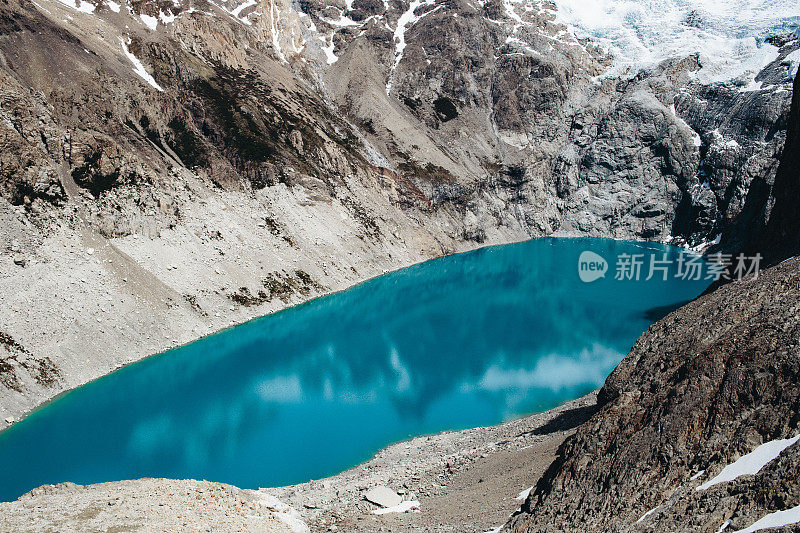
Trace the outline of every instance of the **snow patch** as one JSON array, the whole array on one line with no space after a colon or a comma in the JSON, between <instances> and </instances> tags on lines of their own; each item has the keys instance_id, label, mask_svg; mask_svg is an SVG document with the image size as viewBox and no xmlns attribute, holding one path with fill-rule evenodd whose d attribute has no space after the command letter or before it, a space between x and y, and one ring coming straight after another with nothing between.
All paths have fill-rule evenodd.
<instances>
[{"instance_id":1,"label":"snow patch","mask_svg":"<svg viewBox=\"0 0 800 533\"><path fill-rule=\"evenodd\" d=\"M733 139L726 141L724 146L727 148L732 149L737 149L741 148L740 144L734 139Z\"/></svg>"},{"instance_id":2,"label":"snow patch","mask_svg":"<svg viewBox=\"0 0 800 533\"><path fill-rule=\"evenodd\" d=\"M686 248L691 251L701 254L707 249L714 245L719 244L721 240L722 233L718 233L713 240L700 243L695 246L687 246Z\"/></svg>"},{"instance_id":3,"label":"snow patch","mask_svg":"<svg viewBox=\"0 0 800 533\"><path fill-rule=\"evenodd\" d=\"M734 533L752 533L763 529L776 528L791 525L800 522L800 506L787 510L774 512L763 517L750 526Z\"/></svg>"},{"instance_id":4,"label":"snow patch","mask_svg":"<svg viewBox=\"0 0 800 533\"><path fill-rule=\"evenodd\" d=\"M763 82L758 82L752 79L748 84L740 88L740 92L752 92L762 90L763 86Z\"/></svg>"},{"instance_id":5,"label":"snow patch","mask_svg":"<svg viewBox=\"0 0 800 533\"><path fill-rule=\"evenodd\" d=\"M92 4L83 0L56 0L60 3L65 6L80 12L90 14L94 13L96 7Z\"/></svg>"},{"instance_id":6,"label":"snow patch","mask_svg":"<svg viewBox=\"0 0 800 533\"><path fill-rule=\"evenodd\" d=\"M40 10L48 14L52 15L52 13L48 10L36 2L34 0L32 3Z\"/></svg>"},{"instance_id":7,"label":"snow patch","mask_svg":"<svg viewBox=\"0 0 800 533\"><path fill-rule=\"evenodd\" d=\"M141 14L140 17L141 21L151 30L156 30L158 23L158 18L145 14Z\"/></svg>"},{"instance_id":8,"label":"snow patch","mask_svg":"<svg viewBox=\"0 0 800 533\"><path fill-rule=\"evenodd\" d=\"M234 17L239 18L242 11L250 7L257 5L256 0L249 0L242 4L230 12Z\"/></svg>"},{"instance_id":9,"label":"snow patch","mask_svg":"<svg viewBox=\"0 0 800 533\"><path fill-rule=\"evenodd\" d=\"M690 480L693 481L701 477L705 472L705 470L702 470L691 476Z\"/></svg>"},{"instance_id":10,"label":"snow patch","mask_svg":"<svg viewBox=\"0 0 800 533\"><path fill-rule=\"evenodd\" d=\"M727 466L715 477L697 487L696 491L705 490L715 485L731 481L743 475L756 474L766 465L779 456L785 449L795 444L800 438L798 434L795 438L775 440L762 444L753 451L741 457L733 463Z\"/></svg>"},{"instance_id":11,"label":"snow patch","mask_svg":"<svg viewBox=\"0 0 800 533\"><path fill-rule=\"evenodd\" d=\"M146 70L140 60L133 55L128 49L125 41L120 40L124 54L134 65L133 71L151 86L161 92L163 92L163 90L154 79Z\"/></svg>"},{"instance_id":12,"label":"snow patch","mask_svg":"<svg viewBox=\"0 0 800 533\"><path fill-rule=\"evenodd\" d=\"M286 63L287 61L283 53L279 42L278 25L280 13L277 5L276 4L277 0L269 0L269 7L270 29L273 46L277 55L282 62Z\"/></svg>"},{"instance_id":13,"label":"snow patch","mask_svg":"<svg viewBox=\"0 0 800 533\"><path fill-rule=\"evenodd\" d=\"M339 19L335 20L322 17L319 19L332 26L339 27L344 27L359 26L359 23L354 21L340 13Z\"/></svg>"},{"instance_id":14,"label":"snow patch","mask_svg":"<svg viewBox=\"0 0 800 533\"><path fill-rule=\"evenodd\" d=\"M121 8L121 4L118 3L111 0L107 0L107 5L112 12L119 13Z\"/></svg>"},{"instance_id":15,"label":"snow patch","mask_svg":"<svg viewBox=\"0 0 800 533\"><path fill-rule=\"evenodd\" d=\"M800 67L800 49L799 49L789 54L784 58L784 62L788 65L789 74L792 79L798 74L798 67Z\"/></svg>"},{"instance_id":16,"label":"snow patch","mask_svg":"<svg viewBox=\"0 0 800 533\"><path fill-rule=\"evenodd\" d=\"M522 491L517 495L515 499L521 501L525 501L534 487L532 486Z\"/></svg>"},{"instance_id":17,"label":"snow patch","mask_svg":"<svg viewBox=\"0 0 800 533\"><path fill-rule=\"evenodd\" d=\"M636 523L640 523L646 519L649 516L659 509L660 505L648 511L638 519Z\"/></svg>"},{"instance_id":18,"label":"snow patch","mask_svg":"<svg viewBox=\"0 0 800 533\"><path fill-rule=\"evenodd\" d=\"M335 55L334 50L335 46L333 40L333 35L331 35L329 39L330 40L329 44L327 38L323 36L318 37L323 42L324 46L321 47L326 56L326 61L328 65L331 65L338 61L338 57Z\"/></svg>"},{"instance_id":19,"label":"snow patch","mask_svg":"<svg viewBox=\"0 0 800 533\"><path fill-rule=\"evenodd\" d=\"M386 94L389 95L394 82L394 78L397 67L402 59L406 43L405 35L406 31L424 17L440 9L441 5L419 16L415 15L416 9L422 6L427 6L435 4L435 0L413 0L410 4L408 10L403 13L398 20L396 28L394 32L395 54L395 58L386 87Z\"/></svg>"},{"instance_id":20,"label":"snow patch","mask_svg":"<svg viewBox=\"0 0 800 533\"><path fill-rule=\"evenodd\" d=\"M392 513L404 513L409 511L413 509L419 509L420 505L419 501L413 500L408 500L402 502L398 505L381 509L377 509L372 511L373 514L380 515Z\"/></svg>"}]
</instances>

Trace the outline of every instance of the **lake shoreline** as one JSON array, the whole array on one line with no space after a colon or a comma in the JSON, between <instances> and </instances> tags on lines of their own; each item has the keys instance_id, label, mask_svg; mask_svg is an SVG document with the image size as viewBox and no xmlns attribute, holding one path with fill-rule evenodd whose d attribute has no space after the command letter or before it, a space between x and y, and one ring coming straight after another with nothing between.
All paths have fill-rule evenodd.
<instances>
[{"instance_id":1,"label":"lake shoreline","mask_svg":"<svg viewBox=\"0 0 800 533\"><path fill-rule=\"evenodd\" d=\"M378 452L372 459L334 476L297 485L259 490L283 501L299 511L313 531L377 531L410 532L422 531L485 532L502 525L524 502L518 497L534 485L554 459L561 443L597 411L597 390L547 411L525 416L496 425L418 437L391 445ZM372 513L380 508L364 498L365 491L374 486L385 486L399 493L405 501L419 501L419 511L378 515Z\"/></svg>"},{"instance_id":2,"label":"lake shoreline","mask_svg":"<svg viewBox=\"0 0 800 533\"><path fill-rule=\"evenodd\" d=\"M199 526L212 523L249 524L255 508L263 530L300 532L311 531L439 531L487 531L503 524L524 502L518 497L536 482L555 457L559 445L596 411L597 391L550 410L491 426L418 437L391 445L378 452L372 459L334 476L297 485L252 490L206 481L151 479L112 482L83 486L67 483L39 487L14 502L0 503L0 529L22 530L31 523L51 523L70 514L63 526L74 529L131 525L133 517L142 521L139 525L155 528L171 526L174 513L165 513L165 507L182 512L185 519ZM419 511L378 515L372 512L380 508L364 499L364 493L374 486L386 486L400 493L402 499L419 501ZM203 503L203 521L191 514L197 499L215 491L235 500L233 505L215 500ZM509 493L509 487L520 488L517 492Z\"/></svg>"},{"instance_id":3,"label":"lake shoreline","mask_svg":"<svg viewBox=\"0 0 800 533\"><path fill-rule=\"evenodd\" d=\"M326 291L306 294L296 293L290 301L278 303L277 307L271 305L264 313L258 313L261 307L238 306L237 311L244 312L244 316L235 320L225 321L230 316L214 317L207 315L203 316L207 331L197 336L195 327L192 333L164 341L147 338L139 347L139 354L125 354L106 361L96 361L87 359L87 367L77 367L77 376L69 376L71 382L57 389L47 387L26 393L22 408L18 407L10 391L0 396L0 434L26 418L31 414L74 390L105 377L117 371L209 337L217 335L232 328L306 304L314 300L342 292L372 280L381 276L430 261L494 246L500 246L522 242L534 239L525 239L490 244L483 246L465 248L452 253L418 257L408 260L395 261L390 268L383 268L377 264L372 265L364 259L350 258L345 266L357 264L360 269L369 268L368 275L354 278L337 279L333 287ZM124 335L117 335L115 339L123 346L126 339ZM97 313L89 312L88 320L93 321ZM94 368L97 364L106 368ZM181 325L186 320L179 320ZM60 332L66 337L66 332ZM110 243L106 245L114 248Z\"/></svg>"}]
</instances>

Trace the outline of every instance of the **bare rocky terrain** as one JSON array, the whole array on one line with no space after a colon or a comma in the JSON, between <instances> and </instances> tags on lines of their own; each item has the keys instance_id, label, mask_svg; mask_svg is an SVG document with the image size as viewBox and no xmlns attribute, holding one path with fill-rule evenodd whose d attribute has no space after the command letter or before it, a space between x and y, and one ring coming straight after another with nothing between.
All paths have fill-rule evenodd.
<instances>
[{"instance_id":1,"label":"bare rocky terrain","mask_svg":"<svg viewBox=\"0 0 800 533\"><path fill-rule=\"evenodd\" d=\"M225 532L242 531L265 533L283 533L307 531L297 513L273 499L223 484L198 481L184 481L149 479L93 485L85 487L69 483L37 488L13 503L1 504L0 529L10 532L58 531L127 531L150 532L181 531Z\"/></svg>"}]
</instances>

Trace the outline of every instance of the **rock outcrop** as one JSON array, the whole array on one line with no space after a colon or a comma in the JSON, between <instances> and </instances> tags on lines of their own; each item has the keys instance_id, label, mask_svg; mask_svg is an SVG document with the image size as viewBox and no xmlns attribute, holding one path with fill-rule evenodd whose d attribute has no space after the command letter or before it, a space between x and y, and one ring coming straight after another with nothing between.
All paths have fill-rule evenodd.
<instances>
[{"instance_id":1,"label":"rock outcrop","mask_svg":"<svg viewBox=\"0 0 800 533\"><path fill-rule=\"evenodd\" d=\"M798 216L798 202L800 198L800 77L796 77L794 85L794 94L786 143L781 159L780 165L773 179L760 179L754 182L749 191L742 218L735 228L742 253L749 255L762 254L766 265L773 264L786 258L800 254L800 216Z\"/></svg>"}]
</instances>

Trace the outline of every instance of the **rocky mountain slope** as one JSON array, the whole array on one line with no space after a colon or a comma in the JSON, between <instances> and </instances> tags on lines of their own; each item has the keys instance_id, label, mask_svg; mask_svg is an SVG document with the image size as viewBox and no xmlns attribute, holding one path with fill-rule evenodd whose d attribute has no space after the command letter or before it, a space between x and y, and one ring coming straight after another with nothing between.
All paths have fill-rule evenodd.
<instances>
[{"instance_id":1,"label":"rocky mountain slope","mask_svg":"<svg viewBox=\"0 0 800 533\"><path fill-rule=\"evenodd\" d=\"M763 253L768 263L780 263L755 279L730 283L676 311L650 328L606 381L598 396L599 412L568 438L508 529L512 531L725 531L800 521L800 496L796 482L800 460L800 448L795 444L800 433L800 357L800 260L797 255L798 196L797 135L800 117L800 80L796 80L789 136L778 174L762 207L758 237L746 244Z\"/></svg>"}]
</instances>

